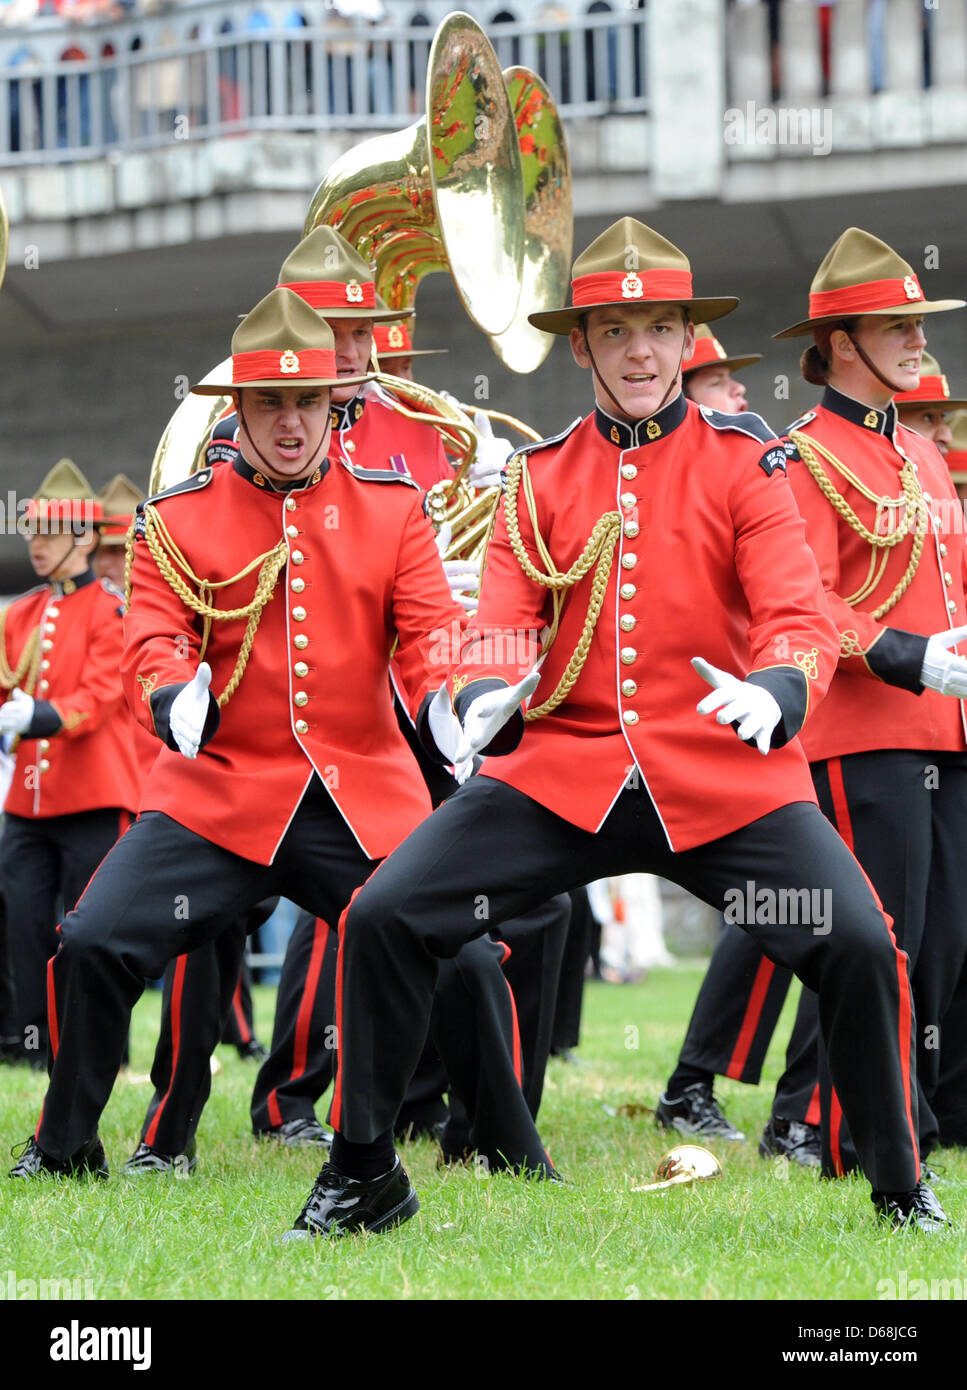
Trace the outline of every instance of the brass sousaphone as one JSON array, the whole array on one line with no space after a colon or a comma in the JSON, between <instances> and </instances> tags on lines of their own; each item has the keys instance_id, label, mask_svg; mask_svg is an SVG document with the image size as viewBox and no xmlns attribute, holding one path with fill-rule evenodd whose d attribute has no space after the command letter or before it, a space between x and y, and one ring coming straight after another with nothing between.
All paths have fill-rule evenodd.
<instances>
[{"instance_id":1,"label":"brass sousaphone","mask_svg":"<svg viewBox=\"0 0 967 1390\"><path fill-rule=\"evenodd\" d=\"M405 129L360 142L335 161L312 197L303 235L322 223L333 227L373 266L376 291L393 308L410 309L424 275L449 269L464 307L506 365L519 372L533 371L544 359L554 339L527 324L526 313L560 303L568 283L572 235L571 182L563 130L553 101L539 76L525 68L502 69L484 32L467 14L453 13L442 22L431 44L426 81L426 115ZM403 412L436 426L458 471L453 483L440 484L428 507L435 524L450 520L454 535L447 558L479 553L489 531L498 491L475 495L461 483L477 437L467 413L423 386L381 373L377 378ZM163 490L203 466L205 447L213 425L229 406L229 397L187 397L175 411L155 452L148 494ZM487 412L519 429L519 422L495 412ZM208 376L214 380L227 366L220 363Z\"/></svg>"}]
</instances>

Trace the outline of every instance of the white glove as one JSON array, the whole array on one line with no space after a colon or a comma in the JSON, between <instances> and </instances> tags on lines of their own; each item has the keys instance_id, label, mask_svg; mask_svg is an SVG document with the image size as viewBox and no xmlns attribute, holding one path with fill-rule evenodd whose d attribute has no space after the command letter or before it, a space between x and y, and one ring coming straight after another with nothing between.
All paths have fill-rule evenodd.
<instances>
[{"instance_id":1,"label":"white glove","mask_svg":"<svg viewBox=\"0 0 967 1390\"><path fill-rule=\"evenodd\" d=\"M195 759L210 707L208 688L211 680L211 666L206 662L201 662L192 681L176 696L172 704L169 717L169 727L180 752L187 758Z\"/></svg>"},{"instance_id":2,"label":"white glove","mask_svg":"<svg viewBox=\"0 0 967 1390\"><path fill-rule=\"evenodd\" d=\"M453 535L450 522L444 522L437 533L436 543L453 599L469 612L475 612L478 605L478 595L480 580L480 561L459 559L453 560L442 559Z\"/></svg>"},{"instance_id":3,"label":"white glove","mask_svg":"<svg viewBox=\"0 0 967 1390\"><path fill-rule=\"evenodd\" d=\"M480 695L472 700L463 717L463 733L454 758L455 775L461 783L469 777L474 757L484 749L509 720L521 703L532 694L540 680L540 673L534 670L514 687L496 689Z\"/></svg>"},{"instance_id":4,"label":"white glove","mask_svg":"<svg viewBox=\"0 0 967 1390\"><path fill-rule=\"evenodd\" d=\"M713 666L701 658L693 658L691 663L695 671L715 689L698 703L697 710L702 715L718 710L717 721L724 725L739 721L737 736L744 740L753 739L760 753L767 755L770 750L771 735L782 716L781 708L771 693L762 687L736 677Z\"/></svg>"},{"instance_id":5,"label":"white glove","mask_svg":"<svg viewBox=\"0 0 967 1390\"><path fill-rule=\"evenodd\" d=\"M17 687L12 692L9 698L0 708L0 734L22 735L32 722L35 700Z\"/></svg>"},{"instance_id":6,"label":"white glove","mask_svg":"<svg viewBox=\"0 0 967 1390\"><path fill-rule=\"evenodd\" d=\"M480 410L474 412L473 423L480 437L475 457L468 468L467 481L471 486L483 489L503 486L503 473L507 460L514 451L514 445L504 437L494 437L489 417Z\"/></svg>"},{"instance_id":7,"label":"white glove","mask_svg":"<svg viewBox=\"0 0 967 1390\"><path fill-rule=\"evenodd\" d=\"M453 709L449 693L445 684L436 693L428 709L428 722L435 743L440 752L454 767L455 773L464 772L463 776L457 779L461 782L467 779L472 768L472 757L469 770L458 764L458 752L463 736L463 729Z\"/></svg>"},{"instance_id":8,"label":"white glove","mask_svg":"<svg viewBox=\"0 0 967 1390\"><path fill-rule=\"evenodd\" d=\"M929 636L920 676L923 685L944 695L951 695L958 698L967 698L967 660L963 657L949 652L948 648L967 638L967 626Z\"/></svg>"}]
</instances>

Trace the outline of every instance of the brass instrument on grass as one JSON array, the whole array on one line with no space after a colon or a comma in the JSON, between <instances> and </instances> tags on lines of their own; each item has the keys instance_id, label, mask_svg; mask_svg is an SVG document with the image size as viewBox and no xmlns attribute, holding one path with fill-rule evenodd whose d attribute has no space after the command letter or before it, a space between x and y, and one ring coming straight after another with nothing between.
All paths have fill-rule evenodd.
<instances>
[{"instance_id":1,"label":"brass instrument on grass","mask_svg":"<svg viewBox=\"0 0 967 1390\"><path fill-rule=\"evenodd\" d=\"M705 1148L695 1145L681 1145L670 1150L663 1156L656 1169L656 1182L632 1188L633 1192L650 1192L667 1190L673 1187L716 1178L722 1176L722 1167L716 1156Z\"/></svg>"}]
</instances>

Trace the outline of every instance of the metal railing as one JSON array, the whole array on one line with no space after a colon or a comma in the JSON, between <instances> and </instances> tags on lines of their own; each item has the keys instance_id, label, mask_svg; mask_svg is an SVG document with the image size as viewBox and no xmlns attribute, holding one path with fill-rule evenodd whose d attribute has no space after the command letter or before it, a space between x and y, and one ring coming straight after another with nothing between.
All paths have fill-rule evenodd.
<instances>
[{"instance_id":1,"label":"metal railing","mask_svg":"<svg viewBox=\"0 0 967 1390\"><path fill-rule=\"evenodd\" d=\"M425 78L432 32L428 27L388 28L362 33L323 28L280 28L226 33L155 49L141 48L87 61L61 61L0 67L0 166L100 158L112 152L155 148L180 140L193 140L258 131L374 130L399 128L422 115ZM503 66L520 62L542 74L565 116L596 116L614 112L641 112L647 108L645 85L646 12L634 10L586 16L570 25L494 24L488 32Z\"/></svg>"}]
</instances>

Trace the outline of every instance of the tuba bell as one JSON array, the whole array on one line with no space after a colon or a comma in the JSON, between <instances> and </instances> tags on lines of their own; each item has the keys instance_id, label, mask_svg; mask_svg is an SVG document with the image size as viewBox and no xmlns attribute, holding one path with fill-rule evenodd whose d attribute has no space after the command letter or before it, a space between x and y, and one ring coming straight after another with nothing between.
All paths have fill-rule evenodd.
<instances>
[{"instance_id":1,"label":"tuba bell","mask_svg":"<svg viewBox=\"0 0 967 1390\"><path fill-rule=\"evenodd\" d=\"M495 53L482 29L465 13L447 15L434 35L429 56L425 90L426 114L410 127L355 144L331 166L311 200L303 235L322 223L332 226L373 266L376 290L393 309L411 309L421 278L434 271L449 270L469 317L487 334L502 334L513 322L519 303L526 237L520 147L507 88Z\"/></svg>"}]
</instances>

